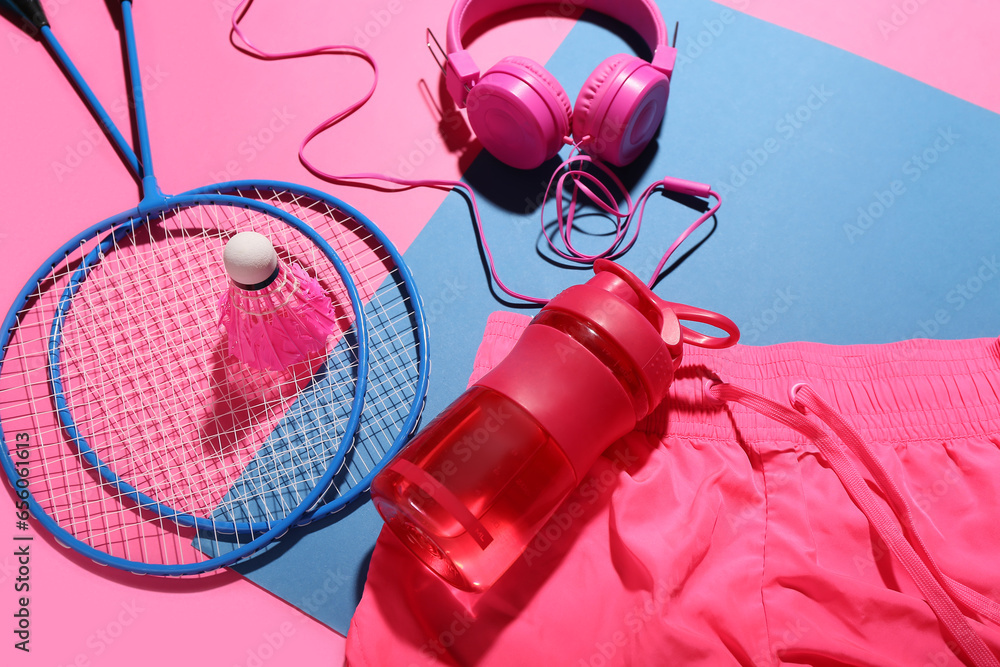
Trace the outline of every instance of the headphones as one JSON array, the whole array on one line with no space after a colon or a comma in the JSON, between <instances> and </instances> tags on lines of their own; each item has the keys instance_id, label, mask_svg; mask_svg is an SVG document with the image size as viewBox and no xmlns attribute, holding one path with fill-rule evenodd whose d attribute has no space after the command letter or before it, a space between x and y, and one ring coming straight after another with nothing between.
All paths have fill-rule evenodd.
<instances>
[{"instance_id":1,"label":"headphones","mask_svg":"<svg viewBox=\"0 0 1000 667\"><path fill-rule=\"evenodd\" d=\"M470 125L484 147L501 161L515 168L533 169L556 155L564 143L572 143L569 131L582 150L593 157L621 167L635 159L650 142L664 116L677 51L669 44L666 26L653 0L573 0L574 5L600 12L634 28L654 53L651 63L627 53L606 58L587 79L572 109L564 88L543 66L525 57L507 56L482 75L461 40L474 24L507 10L538 3L534 0L457 0L448 17L445 72L447 90L459 108L467 108Z\"/></svg>"},{"instance_id":2,"label":"headphones","mask_svg":"<svg viewBox=\"0 0 1000 667\"><path fill-rule=\"evenodd\" d=\"M571 155L551 177L541 203L543 234L553 251L566 260L588 265L599 259L615 259L625 254L637 240L645 206L652 194L660 189L716 200L678 237L662 256L647 285L652 288L673 252L702 224L713 217L721 206L721 198L709 185L666 176L648 186L634 202L622 181L602 161L621 166L631 161L645 148L663 118L677 52L668 42L666 28L653 0L562 0L562 4L593 9L632 26L654 51L651 64L633 56L619 55L606 59L588 78L572 110L564 89L543 67L526 58L507 57L481 77L469 53L462 48L461 40L471 26L489 16L510 9L533 4L538 0L456 0L449 17L446 52L429 29L427 46L443 72L449 94L460 107L465 107L482 144L504 162L517 168L534 168L557 154L571 127L578 146L589 153ZM460 188L469 196L477 233L495 286L513 298L541 306L547 299L520 294L504 284L497 272L484 230L474 189L462 180L411 179L371 172L331 174L316 166L304 152L313 139L363 106L373 96L378 80L378 69L372 56L360 46L338 45L284 53L269 53L254 46L244 35L239 25L245 2L233 10L232 31L251 55L270 61L341 51L364 59L373 68L374 80L366 95L323 121L304 137L298 149L299 160L311 173L330 182L349 184L377 180L409 187ZM589 255L575 249L571 239L578 191L589 197L602 212L616 219L616 230L610 245L601 253ZM544 220L545 205L554 184L558 192L555 198L559 232L564 250L550 236ZM623 212L608 185L593 171L573 166L591 163L624 195L627 210ZM574 187L568 212L562 193L567 182ZM431 39L447 60L443 64L431 46Z\"/></svg>"}]
</instances>

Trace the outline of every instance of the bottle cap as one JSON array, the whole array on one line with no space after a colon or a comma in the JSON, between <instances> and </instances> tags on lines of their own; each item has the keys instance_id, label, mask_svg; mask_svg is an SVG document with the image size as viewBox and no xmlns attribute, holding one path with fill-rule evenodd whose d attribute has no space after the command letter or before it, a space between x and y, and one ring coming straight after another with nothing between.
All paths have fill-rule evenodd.
<instances>
[{"instance_id":1,"label":"bottle cap","mask_svg":"<svg viewBox=\"0 0 1000 667\"><path fill-rule=\"evenodd\" d=\"M681 363L684 343L714 348L727 347L737 343L739 330L732 321L718 314L662 300L645 284L625 268L607 260L597 260L594 265L595 276L585 284L567 289L550 301L546 308L565 312L587 322L601 335L615 342L639 376L641 391L631 391L637 420L643 418L663 400L673 379L674 372ZM681 319L706 323L721 329L728 334L725 338L711 337L681 326Z\"/></svg>"},{"instance_id":2,"label":"bottle cap","mask_svg":"<svg viewBox=\"0 0 1000 667\"><path fill-rule=\"evenodd\" d=\"M680 336L679 323L670 311L662 312L651 303L650 299L622 277L616 264L595 265L595 277L584 284L566 289L550 301L544 311L561 311L585 322L603 338L612 340L625 356L624 363L612 364L618 367L618 377L638 373L638 381L629 390L636 420L643 419L662 399L673 378L674 358L680 356Z\"/></svg>"}]
</instances>

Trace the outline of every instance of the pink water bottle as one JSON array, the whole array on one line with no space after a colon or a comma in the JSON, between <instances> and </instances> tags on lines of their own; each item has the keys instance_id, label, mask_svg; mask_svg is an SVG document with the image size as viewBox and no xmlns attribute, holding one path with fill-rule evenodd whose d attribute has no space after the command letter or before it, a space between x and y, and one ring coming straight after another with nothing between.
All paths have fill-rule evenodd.
<instances>
[{"instance_id":1,"label":"pink water bottle","mask_svg":"<svg viewBox=\"0 0 1000 667\"><path fill-rule=\"evenodd\" d=\"M663 400L680 362L683 342L716 349L735 344L740 334L735 324L722 315L660 300L631 272L609 261L597 260L591 281L562 291L535 316L507 357L431 422L375 477L370 490L375 506L389 527L427 567L460 590L487 590L518 557L606 448L630 431ZM707 323L725 331L726 338L711 337L681 326L680 320Z\"/></svg>"}]
</instances>

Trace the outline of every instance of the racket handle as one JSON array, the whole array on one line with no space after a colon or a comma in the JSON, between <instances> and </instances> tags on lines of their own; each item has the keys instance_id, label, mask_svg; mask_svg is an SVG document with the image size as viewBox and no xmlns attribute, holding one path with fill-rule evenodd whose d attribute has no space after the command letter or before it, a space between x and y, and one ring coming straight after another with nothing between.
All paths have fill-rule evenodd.
<instances>
[{"instance_id":1,"label":"racket handle","mask_svg":"<svg viewBox=\"0 0 1000 667\"><path fill-rule=\"evenodd\" d=\"M9 8L29 21L38 30L49 23L39 0L0 0L0 6L4 6Z\"/></svg>"}]
</instances>

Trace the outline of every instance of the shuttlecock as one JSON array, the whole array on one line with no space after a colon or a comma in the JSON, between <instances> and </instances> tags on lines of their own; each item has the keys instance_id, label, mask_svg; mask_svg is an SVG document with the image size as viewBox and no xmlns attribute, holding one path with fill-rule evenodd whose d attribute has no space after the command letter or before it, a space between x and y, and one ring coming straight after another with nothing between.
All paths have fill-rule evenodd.
<instances>
[{"instance_id":1,"label":"shuttlecock","mask_svg":"<svg viewBox=\"0 0 1000 667\"><path fill-rule=\"evenodd\" d=\"M255 369L280 371L326 350L327 342L336 325L333 303L315 279L295 264L284 265L279 259L269 239L257 232L240 232L232 237L225 246L223 260L230 282L229 288L219 301L220 323L228 331L228 352Z\"/></svg>"}]
</instances>

